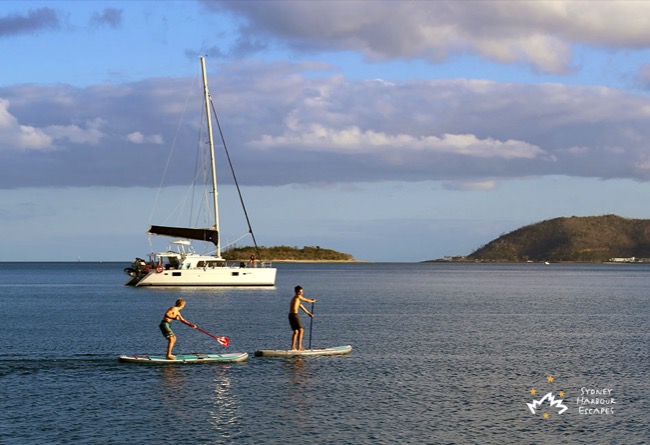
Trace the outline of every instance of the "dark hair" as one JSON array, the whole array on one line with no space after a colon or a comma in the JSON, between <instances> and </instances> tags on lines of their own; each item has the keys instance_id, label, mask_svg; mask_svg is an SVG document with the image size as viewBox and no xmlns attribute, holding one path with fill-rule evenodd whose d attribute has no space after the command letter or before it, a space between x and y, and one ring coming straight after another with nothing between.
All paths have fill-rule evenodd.
<instances>
[{"instance_id":1,"label":"dark hair","mask_svg":"<svg viewBox=\"0 0 650 445\"><path fill-rule=\"evenodd\" d=\"M301 290L303 289L300 285L296 285L298 286L295 286L294 290L296 294Z\"/></svg>"}]
</instances>

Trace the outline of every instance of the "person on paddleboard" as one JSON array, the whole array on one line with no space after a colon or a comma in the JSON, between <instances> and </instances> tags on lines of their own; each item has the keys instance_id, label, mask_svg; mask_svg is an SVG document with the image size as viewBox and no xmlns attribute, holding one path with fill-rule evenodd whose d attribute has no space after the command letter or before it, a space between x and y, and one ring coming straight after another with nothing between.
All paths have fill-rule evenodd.
<instances>
[{"instance_id":1,"label":"person on paddleboard","mask_svg":"<svg viewBox=\"0 0 650 445\"><path fill-rule=\"evenodd\" d=\"M164 337L168 340L166 359L174 360L176 357L172 354L172 350L176 342L176 337L171 328L171 322L174 320L178 320L184 322L193 328L197 327L183 318L180 312L185 306L186 303L184 299L178 299L173 307L170 307L165 313L159 327Z\"/></svg>"},{"instance_id":2,"label":"person on paddleboard","mask_svg":"<svg viewBox=\"0 0 650 445\"><path fill-rule=\"evenodd\" d=\"M302 342L304 331L298 314L298 310L301 309L312 318L314 315L305 308L302 302L315 303L316 299L309 299L303 296L303 288L299 285L294 288L295 294L291 301L288 317L291 328L293 330L292 339L292 343L291 350L305 350L302 346Z\"/></svg>"}]
</instances>

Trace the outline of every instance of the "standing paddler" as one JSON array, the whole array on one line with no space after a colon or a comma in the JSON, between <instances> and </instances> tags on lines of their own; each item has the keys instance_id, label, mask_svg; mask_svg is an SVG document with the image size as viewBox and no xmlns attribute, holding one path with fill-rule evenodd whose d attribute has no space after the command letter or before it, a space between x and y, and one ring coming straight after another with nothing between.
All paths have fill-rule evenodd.
<instances>
[{"instance_id":1,"label":"standing paddler","mask_svg":"<svg viewBox=\"0 0 650 445\"><path fill-rule=\"evenodd\" d=\"M172 354L172 350L176 342L176 337L171 328L171 322L174 320L178 320L184 322L193 328L197 327L183 318L180 312L185 306L186 303L184 299L178 299L173 307L170 307L165 313L159 327L164 337L168 340L166 359L174 360L176 357Z\"/></svg>"},{"instance_id":2,"label":"standing paddler","mask_svg":"<svg viewBox=\"0 0 650 445\"><path fill-rule=\"evenodd\" d=\"M298 310L301 309L313 319L313 314L305 308L302 302L315 303L316 299L309 299L303 296L303 288L298 285L294 287L295 294L291 301L288 317L291 328L293 330L292 339L292 343L291 350L305 350L302 346L302 342L304 331L299 317Z\"/></svg>"}]
</instances>

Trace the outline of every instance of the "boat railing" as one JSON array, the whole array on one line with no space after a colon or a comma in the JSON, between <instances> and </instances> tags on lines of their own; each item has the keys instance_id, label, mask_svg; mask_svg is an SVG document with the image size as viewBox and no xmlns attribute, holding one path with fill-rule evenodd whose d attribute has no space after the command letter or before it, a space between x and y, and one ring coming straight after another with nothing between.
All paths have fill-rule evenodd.
<instances>
[{"instance_id":1,"label":"boat railing","mask_svg":"<svg viewBox=\"0 0 650 445\"><path fill-rule=\"evenodd\" d=\"M252 262L248 261L235 261L230 264L231 267L246 268L271 268L272 266L272 262L270 261L256 261Z\"/></svg>"}]
</instances>

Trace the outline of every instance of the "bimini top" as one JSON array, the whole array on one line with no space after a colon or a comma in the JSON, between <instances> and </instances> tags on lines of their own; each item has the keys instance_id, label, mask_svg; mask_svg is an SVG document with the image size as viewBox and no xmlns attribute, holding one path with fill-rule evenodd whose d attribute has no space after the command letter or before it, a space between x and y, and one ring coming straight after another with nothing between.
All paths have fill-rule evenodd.
<instances>
[{"instance_id":1,"label":"bimini top","mask_svg":"<svg viewBox=\"0 0 650 445\"><path fill-rule=\"evenodd\" d=\"M160 235L188 239L211 242L217 247L219 242L218 235L218 231L213 229L192 228L161 226L152 226L147 233L155 235Z\"/></svg>"}]
</instances>

